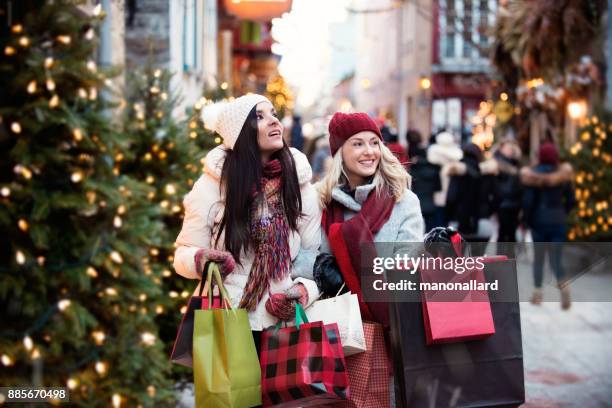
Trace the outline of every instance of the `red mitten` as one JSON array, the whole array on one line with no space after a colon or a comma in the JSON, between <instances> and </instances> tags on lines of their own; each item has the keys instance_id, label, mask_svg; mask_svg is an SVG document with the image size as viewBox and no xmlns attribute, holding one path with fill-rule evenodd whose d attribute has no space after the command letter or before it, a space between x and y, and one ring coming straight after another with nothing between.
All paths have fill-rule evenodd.
<instances>
[{"instance_id":1,"label":"red mitten","mask_svg":"<svg viewBox=\"0 0 612 408\"><path fill-rule=\"evenodd\" d=\"M307 290L303 283L297 283L287 290L286 289L285 293L288 299L293 299L299 301L302 306L306 307L309 299Z\"/></svg>"},{"instance_id":2,"label":"red mitten","mask_svg":"<svg viewBox=\"0 0 612 408\"><path fill-rule=\"evenodd\" d=\"M288 299L285 294L279 293L281 294L272 294L266 302L265 306L267 311L272 315L283 321L288 321L294 319L295 315L295 306L296 302L292 299Z\"/></svg>"},{"instance_id":3,"label":"red mitten","mask_svg":"<svg viewBox=\"0 0 612 408\"><path fill-rule=\"evenodd\" d=\"M235 261L231 253L225 251L210 249L198 249L194 257L196 271L201 277L206 260L210 260L219 264L221 274L223 278L232 272L235 267Z\"/></svg>"},{"instance_id":4,"label":"red mitten","mask_svg":"<svg viewBox=\"0 0 612 408\"><path fill-rule=\"evenodd\" d=\"M271 294L265 305L267 312L283 321L289 321L295 319L295 308L296 302L300 302L301 306L306 306L308 299L308 293L303 284L299 283L290 288L285 293Z\"/></svg>"}]
</instances>

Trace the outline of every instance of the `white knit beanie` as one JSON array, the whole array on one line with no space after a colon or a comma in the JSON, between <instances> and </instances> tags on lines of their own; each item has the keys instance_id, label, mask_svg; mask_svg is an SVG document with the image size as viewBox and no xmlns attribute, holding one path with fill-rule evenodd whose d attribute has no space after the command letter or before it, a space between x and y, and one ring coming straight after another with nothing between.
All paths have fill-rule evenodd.
<instances>
[{"instance_id":1,"label":"white knit beanie","mask_svg":"<svg viewBox=\"0 0 612 408\"><path fill-rule=\"evenodd\" d=\"M204 108L202 115L203 120L206 127L217 132L223 139L223 144L231 150L234 146L248 115L255 105L261 102L269 101L265 96L254 94L248 94L226 103L220 103L208 106Z\"/></svg>"}]
</instances>

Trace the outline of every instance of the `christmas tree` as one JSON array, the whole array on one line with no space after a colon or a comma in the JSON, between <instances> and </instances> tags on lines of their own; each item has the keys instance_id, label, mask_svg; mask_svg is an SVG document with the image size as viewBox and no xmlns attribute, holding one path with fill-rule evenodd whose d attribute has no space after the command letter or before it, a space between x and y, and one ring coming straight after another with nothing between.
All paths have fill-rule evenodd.
<instances>
[{"instance_id":1,"label":"christmas tree","mask_svg":"<svg viewBox=\"0 0 612 408\"><path fill-rule=\"evenodd\" d=\"M158 337L155 319L157 307L165 296L149 264L149 250L161 245L159 237L164 225L156 221L160 210L147 202L153 188L123 174L120 162L128 156L129 145L113 123L108 88L111 73L96 66L94 55L98 30L103 16L99 5L90 16L74 1L24 1L9 9L1 5L0 46L3 52L0 68L0 203L0 305L2 312L0 331L0 384L7 386L24 385L69 387L71 403L81 406L160 406L173 401L168 358Z\"/></svg>"},{"instance_id":2,"label":"christmas tree","mask_svg":"<svg viewBox=\"0 0 612 408\"><path fill-rule=\"evenodd\" d=\"M147 194L151 204L159 210L159 221L165 225L159 236L159 245L151 246L149 267L154 275L162 277L163 292L168 294L165 300L157 306L157 320L160 327L160 337L166 346L166 353L170 354L184 308L197 283L176 276L172 270L172 259L174 251L174 242L181 228L183 215L182 199L202 173L202 161L207 151L215 145L213 134L204 128L199 114L207 99L200 100L188 110L185 121L173 117L173 110L180 96L173 94L170 86L172 75L167 69L156 68L150 61L145 67L130 74L127 81L129 85L125 95L126 101L123 118L124 133L130 136L130 151L121 162L121 171L151 186L152 190ZM175 380L190 380L193 372L178 365L174 365Z\"/></svg>"},{"instance_id":3,"label":"christmas tree","mask_svg":"<svg viewBox=\"0 0 612 408\"><path fill-rule=\"evenodd\" d=\"M608 241L612 239L612 213L610 207L612 200L612 168L610 164L612 160L612 122L609 115L603 115L599 117L595 116L584 121L584 125L578 132L579 140L569 149L568 158L574 168L575 174L576 197L578 204L571 214L569 220L571 228L568 235L570 240L591 241L591 240Z\"/></svg>"}]
</instances>

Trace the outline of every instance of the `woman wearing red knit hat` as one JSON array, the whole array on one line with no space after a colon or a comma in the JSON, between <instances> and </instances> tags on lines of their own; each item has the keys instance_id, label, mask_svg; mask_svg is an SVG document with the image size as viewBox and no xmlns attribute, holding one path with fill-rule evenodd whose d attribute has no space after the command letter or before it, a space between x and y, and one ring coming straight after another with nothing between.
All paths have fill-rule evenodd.
<instances>
[{"instance_id":1,"label":"woman wearing red knit hat","mask_svg":"<svg viewBox=\"0 0 612 408\"><path fill-rule=\"evenodd\" d=\"M330 147L333 158L330 171L317 185L324 213L322 222L324 231L319 256L315 265L314 276L320 290L325 294L335 296L344 283L345 288L358 295L363 320L377 322L385 327L389 325L388 304L380 302L365 302L362 295L360 273L363 243L398 243L423 242L424 225L418 198L409 188L410 177L401 163L383 143L380 131L375 122L366 113L336 113L329 124ZM359 375L351 365L351 357L347 358L352 395L354 385L353 376ZM379 394L386 401L377 401L379 406L388 406L389 392L385 395ZM386 347L380 338L373 348ZM382 376L375 381L389 382ZM379 253L380 256L392 255Z\"/></svg>"}]
</instances>

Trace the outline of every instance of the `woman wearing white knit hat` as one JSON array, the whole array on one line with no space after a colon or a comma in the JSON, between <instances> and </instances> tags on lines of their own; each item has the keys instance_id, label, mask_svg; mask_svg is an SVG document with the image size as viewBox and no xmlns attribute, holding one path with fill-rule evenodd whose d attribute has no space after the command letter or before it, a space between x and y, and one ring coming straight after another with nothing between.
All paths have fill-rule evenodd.
<instances>
[{"instance_id":1,"label":"woman wearing white knit hat","mask_svg":"<svg viewBox=\"0 0 612 408\"><path fill-rule=\"evenodd\" d=\"M311 183L312 170L305 156L300 152L287 146L283 140L283 128L270 101L262 95L247 94L217 108L216 117L208 118L204 111L205 124L213 128L223 139L223 145L211 150L205 158L205 171L184 200L185 216L182 229L176 241L174 264L177 273L187 278L200 279L206 259L220 264L226 287L233 303L249 310L249 319L259 351L260 331L276 323L277 318L288 320L295 311L295 302L299 301L305 305L318 297L317 285L311 278L314 261L320 242L320 225L321 213L317 203L318 197Z\"/></svg>"}]
</instances>

